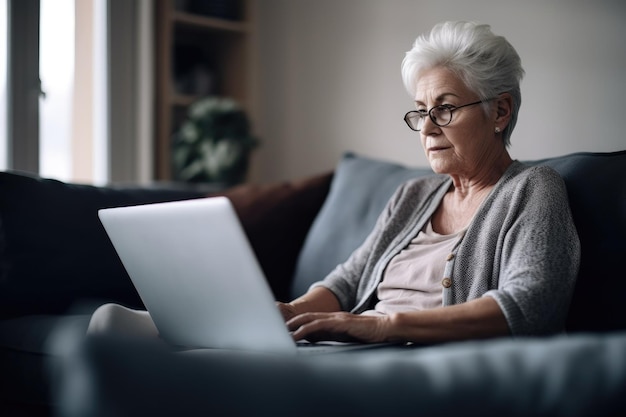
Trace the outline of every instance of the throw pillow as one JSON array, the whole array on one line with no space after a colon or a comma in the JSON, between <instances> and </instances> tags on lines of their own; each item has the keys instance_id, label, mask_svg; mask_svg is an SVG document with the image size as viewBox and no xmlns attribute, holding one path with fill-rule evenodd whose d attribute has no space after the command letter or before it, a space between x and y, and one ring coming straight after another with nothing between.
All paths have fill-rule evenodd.
<instances>
[{"instance_id":1,"label":"throw pillow","mask_svg":"<svg viewBox=\"0 0 626 417\"><path fill-rule=\"evenodd\" d=\"M310 227L328 193L333 173L326 173L299 180L265 185L245 184L217 193L210 194L214 196L221 195L230 199L239 217L247 236L275 296L279 300L287 300L297 258Z\"/></svg>"}]
</instances>

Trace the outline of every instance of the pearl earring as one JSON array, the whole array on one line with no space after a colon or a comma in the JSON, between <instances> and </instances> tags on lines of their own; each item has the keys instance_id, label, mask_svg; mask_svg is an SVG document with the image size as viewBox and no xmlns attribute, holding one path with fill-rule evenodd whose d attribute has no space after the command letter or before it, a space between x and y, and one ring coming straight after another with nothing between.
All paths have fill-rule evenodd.
<instances>
[{"instance_id":1,"label":"pearl earring","mask_svg":"<svg viewBox=\"0 0 626 417\"><path fill-rule=\"evenodd\" d=\"M495 127L495 133L497 134L501 132L501 129L499 127Z\"/></svg>"}]
</instances>

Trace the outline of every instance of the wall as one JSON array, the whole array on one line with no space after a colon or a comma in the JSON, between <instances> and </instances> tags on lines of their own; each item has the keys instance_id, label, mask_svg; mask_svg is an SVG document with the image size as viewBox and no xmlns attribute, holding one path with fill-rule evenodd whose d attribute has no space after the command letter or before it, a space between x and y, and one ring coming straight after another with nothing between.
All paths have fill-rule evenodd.
<instances>
[{"instance_id":1,"label":"wall","mask_svg":"<svg viewBox=\"0 0 626 417\"><path fill-rule=\"evenodd\" d=\"M414 166L427 165L417 134L408 129L401 118L414 106L400 79L400 62L416 37L442 20L474 20L490 24L494 32L505 36L518 50L527 74L522 85L523 102L518 126L513 134L510 152L517 159L541 158L580 151L612 151L626 149L626 137L621 131L626 93L623 76L626 72L626 3L621 0L550 0L498 0L447 0L443 2L410 0L260 0L258 12L260 82L259 117L255 125L263 142L255 155L253 177L264 182L301 177L333 168L343 153L349 150Z\"/></svg>"}]
</instances>

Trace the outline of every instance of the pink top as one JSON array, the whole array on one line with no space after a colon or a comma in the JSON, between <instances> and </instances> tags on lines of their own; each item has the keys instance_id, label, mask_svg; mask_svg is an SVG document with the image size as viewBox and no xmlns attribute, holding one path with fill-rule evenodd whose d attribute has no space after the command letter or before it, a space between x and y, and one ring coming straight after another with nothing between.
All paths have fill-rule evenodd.
<instances>
[{"instance_id":1,"label":"pink top","mask_svg":"<svg viewBox=\"0 0 626 417\"><path fill-rule=\"evenodd\" d=\"M375 305L375 310L366 312L364 314L389 314L402 311L431 309L442 305L442 282L447 258L461 238L465 230L449 235L441 235L433 231L431 221L429 221L424 228L409 244L405 249L391 259L385 270L382 281L378 287L377 294L380 301Z\"/></svg>"}]
</instances>

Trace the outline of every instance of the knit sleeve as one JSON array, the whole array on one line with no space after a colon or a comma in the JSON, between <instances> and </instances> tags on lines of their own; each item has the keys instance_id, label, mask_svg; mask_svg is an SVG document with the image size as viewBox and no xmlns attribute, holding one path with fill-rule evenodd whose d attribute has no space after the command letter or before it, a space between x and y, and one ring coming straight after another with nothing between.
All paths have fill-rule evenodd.
<instances>
[{"instance_id":1,"label":"knit sleeve","mask_svg":"<svg viewBox=\"0 0 626 417\"><path fill-rule=\"evenodd\" d=\"M563 329L577 274L580 255L580 245L569 207L566 189L563 181L555 171L546 167L534 167L527 170L525 179L519 182L512 197L515 202L510 217L514 219L506 228L500 255L498 288L484 294L494 298L502 309L513 335L528 335L554 333Z\"/></svg>"}]
</instances>

